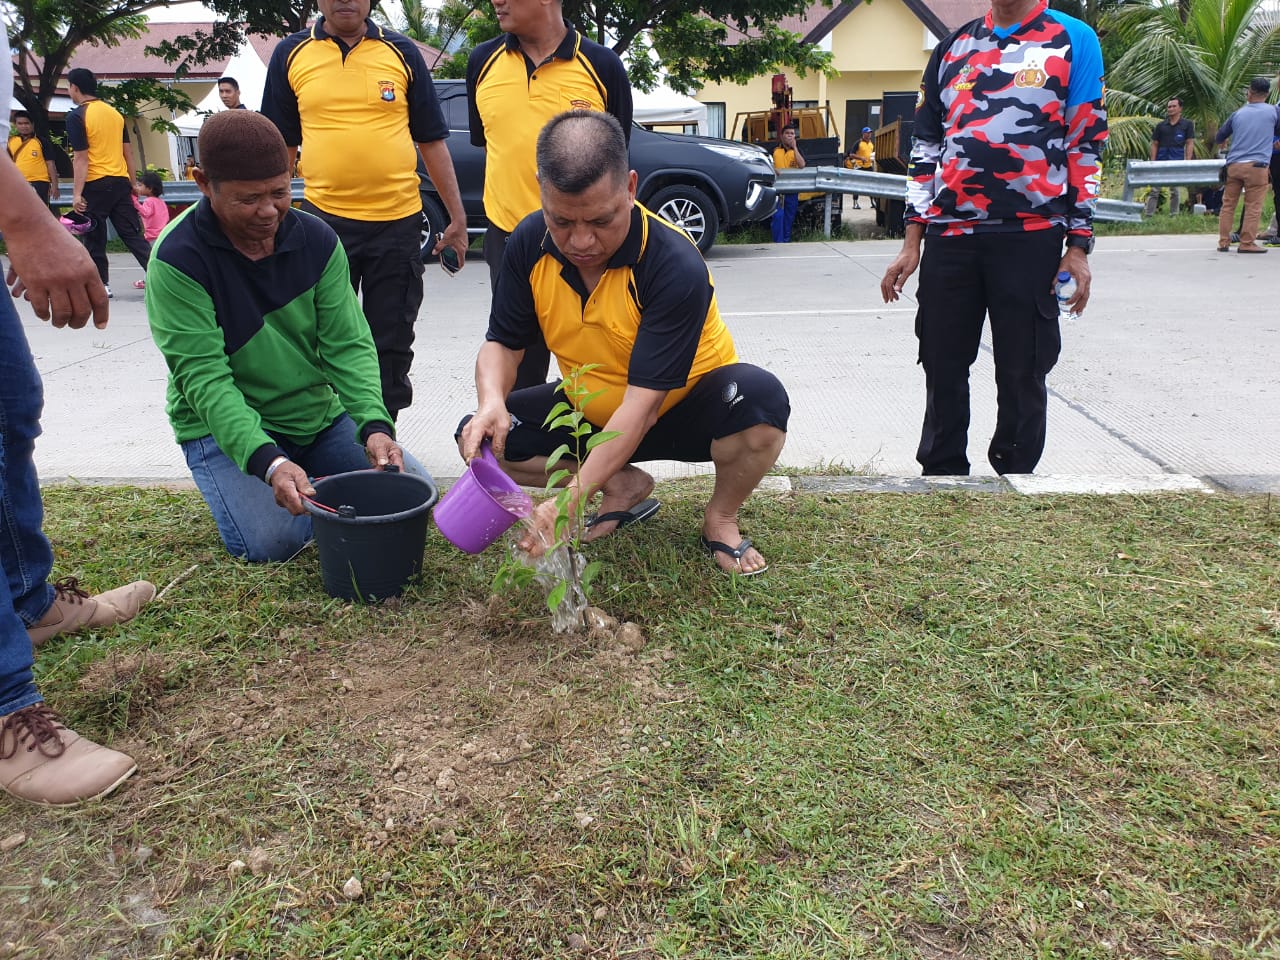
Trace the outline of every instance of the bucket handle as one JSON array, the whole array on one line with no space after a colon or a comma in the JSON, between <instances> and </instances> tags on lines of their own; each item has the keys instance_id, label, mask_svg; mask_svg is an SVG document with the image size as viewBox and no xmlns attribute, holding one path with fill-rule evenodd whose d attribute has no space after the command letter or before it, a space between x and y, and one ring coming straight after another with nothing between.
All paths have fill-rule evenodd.
<instances>
[{"instance_id":1,"label":"bucket handle","mask_svg":"<svg viewBox=\"0 0 1280 960\"><path fill-rule=\"evenodd\" d=\"M311 497L300 494L300 498L304 501L321 510L334 515L341 515L340 509L325 504ZM388 464L383 468L371 467L367 469L370 471L379 471L389 473L400 473L400 468L393 464ZM316 481L326 479L328 475L312 478Z\"/></svg>"}]
</instances>

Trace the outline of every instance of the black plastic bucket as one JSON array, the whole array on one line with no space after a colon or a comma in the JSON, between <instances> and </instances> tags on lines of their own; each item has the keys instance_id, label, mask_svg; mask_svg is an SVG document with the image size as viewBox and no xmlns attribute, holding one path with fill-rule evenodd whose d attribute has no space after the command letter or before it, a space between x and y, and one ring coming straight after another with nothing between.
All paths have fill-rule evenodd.
<instances>
[{"instance_id":1,"label":"black plastic bucket","mask_svg":"<svg viewBox=\"0 0 1280 960\"><path fill-rule=\"evenodd\" d=\"M438 491L432 479L409 474L371 469L334 475L314 481L316 493L305 505L312 519L314 536L318 548L323 584L327 593L333 597L371 602L399 595L408 581L420 571L425 544L429 510L438 498Z\"/></svg>"}]
</instances>

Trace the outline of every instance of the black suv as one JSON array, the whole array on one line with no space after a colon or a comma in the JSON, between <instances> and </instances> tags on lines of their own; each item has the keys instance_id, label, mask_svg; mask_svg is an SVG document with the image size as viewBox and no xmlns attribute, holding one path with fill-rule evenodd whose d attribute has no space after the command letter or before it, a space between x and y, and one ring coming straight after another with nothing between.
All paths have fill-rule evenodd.
<instances>
[{"instance_id":1,"label":"black suv","mask_svg":"<svg viewBox=\"0 0 1280 960\"><path fill-rule=\"evenodd\" d=\"M637 199L647 207L685 230L704 253L710 249L722 227L769 218L775 209L774 168L766 151L752 145L708 137L658 133L634 126L630 138L630 161L638 176ZM470 144L465 82L460 80L436 80L435 89L452 135L446 141L453 161L470 232L481 232L488 226L483 207L485 151ZM432 184L423 181L424 241L447 223L446 213Z\"/></svg>"}]
</instances>

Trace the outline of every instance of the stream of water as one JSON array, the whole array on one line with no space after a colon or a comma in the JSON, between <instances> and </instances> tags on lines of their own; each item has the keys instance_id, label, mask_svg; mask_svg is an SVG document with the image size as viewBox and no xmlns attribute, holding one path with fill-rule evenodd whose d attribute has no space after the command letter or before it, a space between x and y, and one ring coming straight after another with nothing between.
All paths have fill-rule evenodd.
<instances>
[{"instance_id":1,"label":"stream of water","mask_svg":"<svg viewBox=\"0 0 1280 960\"><path fill-rule=\"evenodd\" d=\"M589 601L580 586L580 577L588 562L584 556L567 545L546 552L535 559L517 545L531 526L525 521L513 527L508 534L508 547L513 557L535 571L535 581L546 599L561 581L569 584L559 604L551 612L553 631L557 633L571 632L582 626L584 613Z\"/></svg>"}]
</instances>

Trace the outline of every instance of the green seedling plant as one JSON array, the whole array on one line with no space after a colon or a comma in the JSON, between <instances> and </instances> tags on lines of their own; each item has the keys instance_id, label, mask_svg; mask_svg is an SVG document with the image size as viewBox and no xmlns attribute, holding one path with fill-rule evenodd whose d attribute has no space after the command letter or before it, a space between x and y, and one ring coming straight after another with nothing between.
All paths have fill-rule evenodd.
<instances>
[{"instance_id":1,"label":"green seedling plant","mask_svg":"<svg viewBox=\"0 0 1280 960\"><path fill-rule=\"evenodd\" d=\"M568 430L570 440L556 448L548 458L545 492L553 497L557 508L553 543L547 546L545 561L532 565L521 551L514 549L495 575L494 590L500 592L510 587L525 588L532 580L548 587L546 603L556 632L574 631L584 626L583 614L589 602L591 586L600 569L599 561L586 562L581 549L587 511L594 496L581 496L575 502L568 484L575 471L566 466L556 466L567 458L580 465L593 449L619 435L617 431L599 431L587 420L583 411L604 390L590 391L582 382L582 376L599 365L588 364L573 369L559 384L566 399L556 403L544 420L544 427L553 430Z\"/></svg>"}]
</instances>

